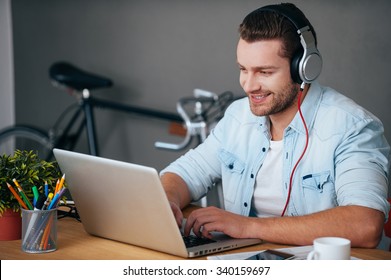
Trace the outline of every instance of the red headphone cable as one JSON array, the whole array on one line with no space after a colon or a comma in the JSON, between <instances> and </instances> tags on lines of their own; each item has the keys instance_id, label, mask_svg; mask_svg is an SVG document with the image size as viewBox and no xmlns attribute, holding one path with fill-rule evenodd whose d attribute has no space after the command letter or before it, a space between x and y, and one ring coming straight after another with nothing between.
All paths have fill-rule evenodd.
<instances>
[{"instance_id":1,"label":"red headphone cable","mask_svg":"<svg viewBox=\"0 0 391 280\"><path fill-rule=\"evenodd\" d=\"M302 152L293 169L292 170L290 177L288 193L287 199L282 213L281 216L282 218L285 214L286 210L289 203L291 194L293 177L294 174L298 165L303 157L307 149L309 140L309 135L307 125L303 116L301 109L301 100L303 91L303 87L301 87L298 96L298 110L305 129L306 137L306 141L305 146Z\"/></svg>"}]
</instances>

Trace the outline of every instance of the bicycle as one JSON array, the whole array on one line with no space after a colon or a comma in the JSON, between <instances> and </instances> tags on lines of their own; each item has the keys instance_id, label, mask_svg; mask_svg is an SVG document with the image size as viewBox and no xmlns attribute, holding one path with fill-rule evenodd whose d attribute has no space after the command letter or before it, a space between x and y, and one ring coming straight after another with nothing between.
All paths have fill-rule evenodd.
<instances>
[{"instance_id":1,"label":"bicycle","mask_svg":"<svg viewBox=\"0 0 391 280\"><path fill-rule=\"evenodd\" d=\"M0 131L0 154L10 154L16 149L37 151L41 158L48 160L53 158L52 149L57 148L70 150L74 149L85 129L87 133L88 148L91 155L99 156L99 151L94 115L95 108L101 108L165 120L179 124L186 131L184 141L179 144L157 142L155 146L160 149L175 150L182 150L189 146L193 139L197 139L196 145L202 142L211 129L212 124L217 122L227 106L232 101L233 93L227 92L220 95L198 89L194 90L194 97L181 98L177 104L178 114L141 107L132 106L94 97L91 93L93 90L112 87L113 83L110 79L81 69L67 62L56 62L49 69L49 75L54 85L64 89L77 99L77 102L69 106L60 116L48 131L31 125L17 125L5 128ZM195 104L194 112L190 113L186 107L190 104ZM69 121L64 126L63 121L65 117L69 117ZM64 129L60 128L61 124Z\"/></svg>"}]
</instances>

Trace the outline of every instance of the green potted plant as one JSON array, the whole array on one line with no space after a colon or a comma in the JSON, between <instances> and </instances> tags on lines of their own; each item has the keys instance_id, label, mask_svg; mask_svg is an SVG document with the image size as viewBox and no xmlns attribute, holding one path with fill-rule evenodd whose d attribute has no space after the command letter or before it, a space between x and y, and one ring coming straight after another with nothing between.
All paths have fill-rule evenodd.
<instances>
[{"instance_id":1,"label":"green potted plant","mask_svg":"<svg viewBox=\"0 0 391 280\"><path fill-rule=\"evenodd\" d=\"M0 227L0 239L20 239L21 223L20 205L18 201L8 188L7 183L16 189L13 179L16 179L29 201L33 201L34 194L31 187L36 186L40 192L44 192L43 188L46 182L49 188L49 192L53 192L56 185L57 180L61 177L61 173L57 163L55 161L49 162L40 159L35 151L26 151L16 150L13 155L7 155L5 154L0 156L0 224L4 222L4 218L8 218L19 223L14 226L20 232L15 234L20 236L13 238L11 234L6 232L7 228L2 224Z\"/></svg>"}]
</instances>

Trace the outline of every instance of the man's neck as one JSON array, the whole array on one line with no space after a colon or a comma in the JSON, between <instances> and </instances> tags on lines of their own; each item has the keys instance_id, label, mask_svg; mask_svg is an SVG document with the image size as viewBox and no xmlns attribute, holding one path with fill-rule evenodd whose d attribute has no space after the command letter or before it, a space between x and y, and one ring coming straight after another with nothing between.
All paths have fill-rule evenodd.
<instances>
[{"instance_id":1,"label":"man's neck","mask_svg":"<svg viewBox=\"0 0 391 280\"><path fill-rule=\"evenodd\" d=\"M280 113L272 115L269 116L270 120L270 131L272 138L272 140L277 141L282 140L284 135L284 132L295 116L298 110L298 98L296 98L296 100L293 105ZM301 98L301 104L304 99L309 89L310 85L306 84L302 93Z\"/></svg>"}]
</instances>

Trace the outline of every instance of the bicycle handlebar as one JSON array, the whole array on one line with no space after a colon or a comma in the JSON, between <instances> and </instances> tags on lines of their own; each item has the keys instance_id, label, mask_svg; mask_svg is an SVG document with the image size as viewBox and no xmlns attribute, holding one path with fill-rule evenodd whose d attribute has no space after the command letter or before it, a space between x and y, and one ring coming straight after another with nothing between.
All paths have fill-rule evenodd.
<instances>
[{"instance_id":1,"label":"bicycle handlebar","mask_svg":"<svg viewBox=\"0 0 391 280\"><path fill-rule=\"evenodd\" d=\"M185 148L190 144L193 137L198 135L202 143L205 140L209 131L209 125L212 123L217 122L224 112L226 107L233 99L233 94L230 92L223 92L222 94L218 95L214 93L198 89L194 89L194 97L186 97L179 99L176 105L177 112L183 120L186 128L186 134L182 142L175 144L161 141L155 142L155 147L160 149L173 150L177 151ZM185 109L186 105L192 103L196 104L194 110L196 115L193 118L189 116ZM213 109L217 110L217 115L210 119L208 119L208 112ZM201 106L210 102L210 106L204 110Z\"/></svg>"}]
</instances>

